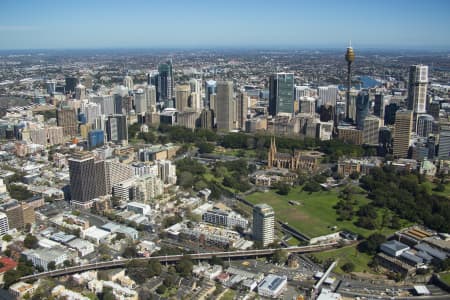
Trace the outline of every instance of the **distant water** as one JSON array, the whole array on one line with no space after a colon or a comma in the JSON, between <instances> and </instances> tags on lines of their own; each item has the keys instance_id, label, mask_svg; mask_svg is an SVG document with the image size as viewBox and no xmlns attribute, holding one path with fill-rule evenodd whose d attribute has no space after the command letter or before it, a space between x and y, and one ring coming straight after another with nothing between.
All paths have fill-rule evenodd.
<instances>
[{"instance_id":1,"label":"distant water","mask_svg":"<svg viewBox=\"0 0 450 300\"><path fill-rule=\"evenodd\" d=\"M369 76L362 76L359 78L362 83L362 88L373 88L382 84L378 81Z\"/></svg>"},{"instance_id":2,"label":"distant water","mask_svg":"<svg viewBox=\"0 0 450 300\"><path fill-rule=\"evenodd\" d=\"M360 80L362 84L358 84L354 82L352 82L352 88L354 88L357 90L364 89L368 89L373 88L382 84L381 82L369 76L360 76L359 79ZM337 87L341 90L346 90L346 86L344 85L340 85Z\"/></svg>"}]
</instances>

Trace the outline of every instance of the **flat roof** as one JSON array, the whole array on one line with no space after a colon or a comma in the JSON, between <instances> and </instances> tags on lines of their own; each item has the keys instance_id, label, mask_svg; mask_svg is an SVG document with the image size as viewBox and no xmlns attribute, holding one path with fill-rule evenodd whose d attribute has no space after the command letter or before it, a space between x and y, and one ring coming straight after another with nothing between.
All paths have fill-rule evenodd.
<instances>
[{"instance_id":1,"label":"flat roof","mask_svg":"<svg viewBox=\"0 0 450 300\"><path fill-rule=\"evenodd\" d=\"M272 290L270 291L275 291L287 280L286 276L278 276L273 274L269 274L269 275L265 277L263 281L259 284L258 288L267 289Z\"/></svg>"},{"instance_id":2,"label":"flat roof","mask_svg":"<svg viewBox=\"0 0 450 300\"><path fill-rule=\"evenodd\" d=\"M409 249L409 246L400 242L399 242L395 240L390 240L392 241L385 242L380 246L388 248L394 251L398 251L406 249Z\"/></svg>"},{"instance_id":3,"label":"flat roof","mask_svg":"<svg viewBox=\"0 0 450 300\"><path fill-rule=\"evenodd\" d=\"M431 293L426 286L422 285L415 285L414 288L415 292L420 295L430 295Z\"/></svg>"}]
</instances>

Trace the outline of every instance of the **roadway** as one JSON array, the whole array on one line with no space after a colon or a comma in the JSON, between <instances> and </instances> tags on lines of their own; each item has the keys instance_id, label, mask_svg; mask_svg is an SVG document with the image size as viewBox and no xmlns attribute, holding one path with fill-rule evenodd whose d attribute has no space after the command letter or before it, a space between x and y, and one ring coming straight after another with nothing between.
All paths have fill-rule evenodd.
<instances>
[{"instance_id":1,"label":"roadway","mask_svg":"<svg viewBox=\"0 0 450 300\"><path fill-rule=\"evenodd\" d=\"M100 262L71 267L50 271L38 273L20 278L20 280L37 279L43 277L54 277L93 270L127 266L128 262L135 260L142 261L157 260L164 263L167 262L173 262L178 261L185 255L169 255L165 256L159 256L144 258L125 259ZM191 254L188 256L194 260L205 260L210 259L214 256L222 258L234 259L265 256L272 255L277 249L261 249L259 250L245 250L233 251L215 252ZM330 249L335 247L339 244L335 242L318 245L314 245L297 247L280 248L290 253L300 253L298 254L316 252Z\"/></svg>"}]
</instances>

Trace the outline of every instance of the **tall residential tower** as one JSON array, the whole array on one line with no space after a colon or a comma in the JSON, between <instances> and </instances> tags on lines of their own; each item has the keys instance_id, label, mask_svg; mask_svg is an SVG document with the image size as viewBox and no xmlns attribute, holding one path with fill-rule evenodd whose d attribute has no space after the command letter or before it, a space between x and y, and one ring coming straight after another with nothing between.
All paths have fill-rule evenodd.
<instances>
[{"instance_id":1,"label":"tall residential tower","mask_svg":"<svg viewBox=\"0 0 450 300\"><path fill-rule=\"evenodd\" d=\"M261 242L262 246L264 247L270 244L274 241L275 212L270 205L264 204L259 204L254 206L253 211L253 239L257 241Z\"/></svg>"},{"instance_id":2,"label":"tall residential tower","mask_svg":"<svg viewBox=\"0 0 450 300\"><path fill-rule=\"evenodd\" d=\"M408 94L408 110L412 110L416 114L426 113L426 98L427 94L428 74L428 66L420 65L411 65L409 71Z\"/></svg>"}]
</instances>

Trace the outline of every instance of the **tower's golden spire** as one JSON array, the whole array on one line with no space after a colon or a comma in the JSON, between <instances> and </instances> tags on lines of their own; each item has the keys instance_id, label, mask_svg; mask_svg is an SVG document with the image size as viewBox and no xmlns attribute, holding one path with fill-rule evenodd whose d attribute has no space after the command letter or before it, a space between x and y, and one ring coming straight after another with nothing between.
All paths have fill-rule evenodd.
<instances>
[{"instance_id":1,"label":"tower's golden spire","mask_svg":"<svg viewBox=\"0 0 450 300\"><path fill-rule=\"evenodd\" d=\"M348 63L352 63L354 61L355 57L355 55L353 49L351 45L351 39L349 42L349 46L347 48L346 55L345 53L345 58Z\"/></svg>"}]
</instances>

